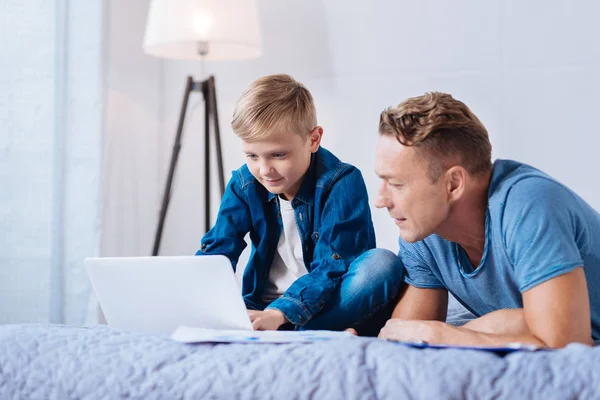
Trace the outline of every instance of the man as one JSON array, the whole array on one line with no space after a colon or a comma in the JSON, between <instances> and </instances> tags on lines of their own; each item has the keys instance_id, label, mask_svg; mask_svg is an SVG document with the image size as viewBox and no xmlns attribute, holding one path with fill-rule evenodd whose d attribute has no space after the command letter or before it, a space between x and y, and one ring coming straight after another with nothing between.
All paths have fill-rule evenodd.
<instances>
[{"instance_id":1,"label":"man","mask_svg":"<svg viewBox=\"0 0 600 400\"><path fill-rule=\"evenodd\" d=\"M600 338L600 215L576 194L541 171L515 161L499 160L491 163L491 146L486 129L465 104L444 93L427 93L382 112L379 125L380 139L377 147L376 172L382 180L376 207L386 207L400 230L400 256L405 268L405 284L392 318L381 331L380 336L392 340L422 340L435 344L472 345L500 345L515 341L558 349L572 342L591 344ZM478 318L461 327L444 324L449 292Z\"/></svg>"}]
</instances>

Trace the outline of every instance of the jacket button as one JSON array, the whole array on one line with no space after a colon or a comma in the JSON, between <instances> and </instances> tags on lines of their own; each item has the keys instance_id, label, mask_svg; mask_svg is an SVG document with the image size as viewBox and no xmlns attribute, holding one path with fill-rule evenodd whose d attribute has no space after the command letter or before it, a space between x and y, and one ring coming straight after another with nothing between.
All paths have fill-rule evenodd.
<instances>
[{"instance_id":1,"label":"jacket button","mask_svg":"<svg viewBox=\"0 0 600 400\"><path fill-rule=\"evenodd\" d=\"M311 237L314 242L318 241L319 237L319 236L318 232L313 232L313 235L312 233Z\"/></svg>"},{"instance_id":2,"label":"jacket button","mask_svg":"<svg viewBox=\"0 0 600 400\"><path fill-rule=\"evenodd\" d=\"M201 251L205 252L204 251L206 250L207 246L207 244L202 244L201 247Z\"/></svg>"},{"instance_id":3,"label":"jacket button","mask_svg":"<svg viewBox=\"0 0 600 400\"><path fill-rule=\"evenodd\" d=\"M343 258L339 255L340 254L334 253L332 257L333 260L339 260Z\"/></svg>"}]
</instances>

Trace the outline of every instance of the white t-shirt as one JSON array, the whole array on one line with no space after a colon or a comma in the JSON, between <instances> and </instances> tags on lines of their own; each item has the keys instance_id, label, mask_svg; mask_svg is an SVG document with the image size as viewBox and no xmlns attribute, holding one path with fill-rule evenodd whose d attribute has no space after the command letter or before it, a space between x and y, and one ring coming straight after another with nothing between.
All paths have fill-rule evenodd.
<instances>
[{"instance_id":1,"label":"white t-shirt","mask_svg":"<svg viewBox=\"0 0 600 400\"><path fill-rule=\"evenodd\" d=\"M291 202L278 197L282 220L283 227L269 275L269 282L263 297L263 301L270 302L282 296L295 280L308 273L303 260L302 244L293 209Z\"/></svg>"}]
</instances>

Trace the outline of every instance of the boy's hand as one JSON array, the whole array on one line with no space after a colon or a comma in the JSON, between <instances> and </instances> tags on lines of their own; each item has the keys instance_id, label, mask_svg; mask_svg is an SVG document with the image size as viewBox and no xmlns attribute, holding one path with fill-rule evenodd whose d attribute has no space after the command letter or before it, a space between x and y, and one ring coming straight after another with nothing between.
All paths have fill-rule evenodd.
<instances>
[{"instance_id":1,"label":"boy's hand","mask_svg":"<svg viewBox=\"0 0 600 400\"><path fill-rule=\"evenodd\" d=\"M288 321L281 311L274 309L268 309L264 311L252 310L248 310L249 317L253 325L254 330L276 330L282 325Z\"/></svg>"}]
</instances>

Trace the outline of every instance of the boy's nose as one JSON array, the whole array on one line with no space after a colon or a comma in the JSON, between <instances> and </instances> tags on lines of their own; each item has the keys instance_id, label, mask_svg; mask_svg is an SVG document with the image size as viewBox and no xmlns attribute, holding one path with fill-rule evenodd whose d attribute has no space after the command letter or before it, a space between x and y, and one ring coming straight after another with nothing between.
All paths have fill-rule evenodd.
<instances>
[{"instance_id":1,"label":"boy's nose","mask_svg":"<svg viewBox=\"0 0 600 400\"><path fill-rule=\"evenodd\" d=\"M268 175L271 171L272 170L271 166L267 163L264 163L260 165L260 174L263 176Z\"/></svg>"}]
</instances>

